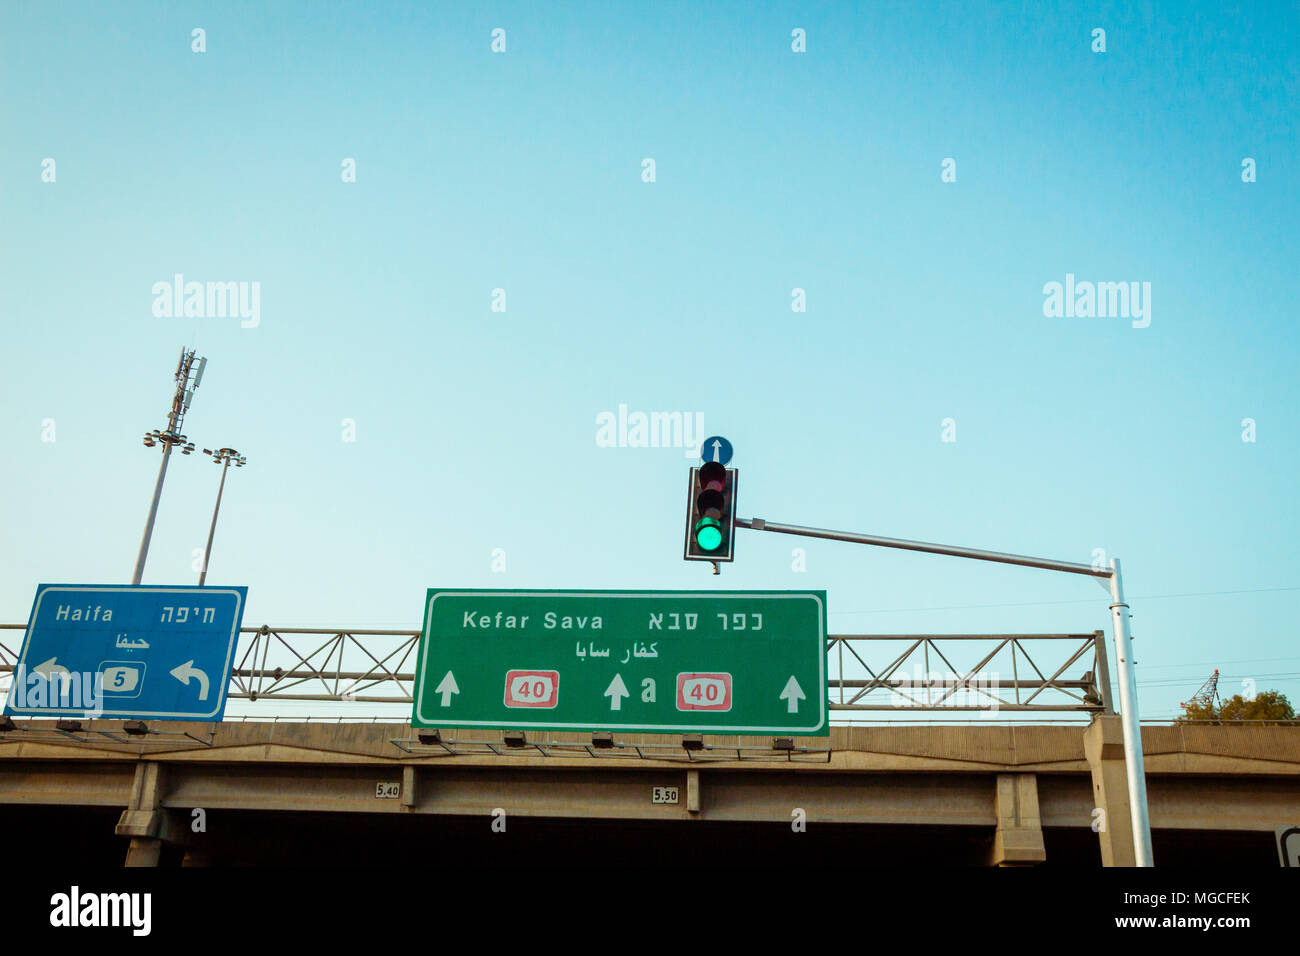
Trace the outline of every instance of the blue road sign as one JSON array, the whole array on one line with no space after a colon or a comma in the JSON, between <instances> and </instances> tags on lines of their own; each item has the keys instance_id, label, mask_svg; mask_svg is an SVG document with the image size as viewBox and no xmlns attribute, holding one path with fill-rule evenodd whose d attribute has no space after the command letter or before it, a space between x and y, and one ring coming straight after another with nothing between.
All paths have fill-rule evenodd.
<instances>
[{"instance_id":1,"label":"blue road sign","mask_svg":"<svg viewBox=\"0 0 1300 956\"><path fill-rule=\"evenodd\" d=\"M722 436L713 436L704 440L701 444L700 453L702 462L707 463L715 461L725 466L731 461L733 454L732 444Z\"/></svg>"},{"instance_id":2,"label":"blue road sign","mask_svg":"<svg viewBox=\"0 0 1300 956\"><path fill-rule=\"evenodd\" d=\"M217 587L41 584L38 589L4 711L11 716L74 716L140 719L215 721L222 720L232 662L246 599L247 587Z\"/></svg>"}]
</instances>

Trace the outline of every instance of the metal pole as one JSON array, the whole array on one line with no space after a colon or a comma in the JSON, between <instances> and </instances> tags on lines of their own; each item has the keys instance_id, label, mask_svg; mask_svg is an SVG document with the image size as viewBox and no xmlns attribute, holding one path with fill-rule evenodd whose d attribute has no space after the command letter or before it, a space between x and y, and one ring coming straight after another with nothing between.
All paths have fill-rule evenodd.
<instances>
[{"instance_id":1,"label":"metal pole","mask_svg":"<svg viewBox=\"0 0 1300 956\"><path fill-rule=\"evenodd\" d=\"M1125 601L1119 560L1112 557L1110 584L1115 643L1119 672L1118 684L1125 752L1127 779L1134 836L1136 865L1140 867L1153 867L1150 826L1138 708L1136 683L1131 638L1128 625L1129 607Z\"/></svg>"},{"instance_id":2,"label":"metal pole","mask_svg":"<svg viewBox=\"0 0 1300 956\"><path fill-rule=\"evenodd\" d=\"M1128 605L1124 601L1119 560L1113 558L1109 569L1082 564L986 550L849 532L844 532L767 522L760 518L748 519L736 518L736 527L967 558L1079 574L1109 579L1112 601L1111 605L1119 670L1119 687L1126 770L1134 834L1135 861L1139 867L1152 867L1151 838L1131 641L1128 626Z\"/></svg>"},{"instance_id":3,"label":"metal pole","mask_svg":"<svg viewBox=\"0 0 1300 956\"><path fill-rule=\"evenodd\" d=\"M164 480L172 445L168 442L164 444L162 459L147 520L134 570L132 584L140 585L149 548Z\"/></svg>"},{"instance_id":4,"label":"metal pole","mask_svg":"<svg viewBox=\"0 0 1300 956\"><path fill-rule=\"evenodd\" d=\"M133 574L132 584L137 586L141 583L171 451L174 444L182 444L182 454L188 454L194 446L184 442L184 436L180 434L180 426L193 391L187 391L195 353L182 347L180 357L174 377L177 384L168 416L168 425L165 433L160 434L156 431L145 435L145 445L152 448L156 440L163 443L163 455L146 524ZM194 386L196 389L207 360L202 358Z\"/></svg>"},{"instance_id":5,"label":"metal pole","mask_svg":"<svg viewBox=\"0 0 1300 956\"><path fill-rule=\"evenodd\" d=\"M230 459L227 455L224 462L218 494L211 523L198 584L202 586L205 581L217 520L220 505L227 471L230 464Z\"/></svg>"}]
</instances>

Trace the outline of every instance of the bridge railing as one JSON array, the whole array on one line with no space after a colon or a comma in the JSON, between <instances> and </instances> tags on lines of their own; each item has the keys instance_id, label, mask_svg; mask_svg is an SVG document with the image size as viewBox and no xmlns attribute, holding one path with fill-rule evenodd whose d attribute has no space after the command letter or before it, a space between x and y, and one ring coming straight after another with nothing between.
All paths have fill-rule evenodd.
<instances>
[{"instance_id":1,"label":"bridge railing","mask_svg":"<svg viewBox=\"0 0 1300 956\"><path fill-rule=\"evenodd\" d=\"M1100 631L1078 634L832 635L827 640L828 696L832 711L980 711L991 715L1000 712L1112 712L1104 634ZM269 627L242 627L230 676L228 698L252 701L311 701L368 704L411 704L420 631L412 630ZM0 625L0 694L9 690L25 624Z\"/></svg>"}]
</instances>

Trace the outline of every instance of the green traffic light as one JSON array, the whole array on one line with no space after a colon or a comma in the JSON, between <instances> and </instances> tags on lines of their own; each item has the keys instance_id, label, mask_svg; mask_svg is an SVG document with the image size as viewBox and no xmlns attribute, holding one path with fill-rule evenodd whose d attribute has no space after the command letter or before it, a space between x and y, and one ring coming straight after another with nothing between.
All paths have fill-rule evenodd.
<instances>
[{"instance_id":1,"label":"green traffic light","mask_svg":"<svg viewBox=\"0 0 1300 956\"><path fill-rule=\"evenodd\" d=\"M701 519L697 522L694 530L697 544L701 550L709 552L715 551L722 545L723 535L720 522L713 518L707 517Z\"/></svg>"}]
</instances>

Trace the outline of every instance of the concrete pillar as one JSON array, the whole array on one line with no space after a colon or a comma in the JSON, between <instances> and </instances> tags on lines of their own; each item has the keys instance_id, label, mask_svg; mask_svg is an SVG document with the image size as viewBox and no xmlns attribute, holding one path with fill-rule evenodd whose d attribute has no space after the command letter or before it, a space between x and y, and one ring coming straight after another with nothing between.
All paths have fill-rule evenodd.
<instances>
[{"instance_id":1,"label":"concrete pillar","mask_svg":"<svg viewBox=\"0 0 1300 956\"><path fill-rule=\"evenodd\" d=\"M416 768L407 764L403 769L403 774L400 795L400 803L404 811L409 811L416 807L418 801Z\"/></svg>"},{"instance_id":2,"label":"concrete pillar","mask_svg":"<svg viewBox=\"0 0 1300 956\"><path fill-rule=\"evenodd\" d=\"M1084 733L1085 753L1090 766L1095 804L1091 826L1098 833L1103 866L1136 866L1132 821L1125 761L1121 718L1116 715L1096 715Z\"/></svg>"},{"instance_id":3,"label":"concrete pillar","mask_svg":"<svg viewBox=\"0 0 1300 956\"><path fill-rule=\"evenodd\" d=\"M699 814L701 809L700 798L700 786L699 771L691 768L687 773L687 779L686 808L689 813Z\"/></svg>"},{"instance_id":4,"label":"concrete pillar","mask_svg":"<svg viewBox=\"0 0 1300 956\"><path fill-rule=\"evenodd\" d=\"M143 837L132 837L128 848L124 865L128 867L158 867L163 842L158 839Z\"/></svg>"},{"instance_id":5,"label":"concrete pillar","mask_svg":"<svg viewBox=\"0 0 1300 956\"><path fill-rule=\"evenodd\" d=\"M997 866L1022 866L1045 862L1045 848L1038 800L1036 775L1031 773L1017 774L998 774L996 780L996 806L997 828L994 840L991 863Z\"/></svg>"},{"instance_id":6,"label":"concrete pillar","mask_svg":"<svg viewBox=\"0 0 1300 956\"><path fill-rule=\"evenodd\" d=\"M125 860L125 866L158 866L162 842L173 842L183 839L184 830L171 814L162 807L165 779L164 767L154 761L142 761L137 764L128 806L123 812L115 829L117 835L132 838Z\"/></svg>"}]
</instances>

